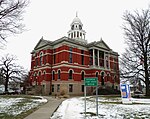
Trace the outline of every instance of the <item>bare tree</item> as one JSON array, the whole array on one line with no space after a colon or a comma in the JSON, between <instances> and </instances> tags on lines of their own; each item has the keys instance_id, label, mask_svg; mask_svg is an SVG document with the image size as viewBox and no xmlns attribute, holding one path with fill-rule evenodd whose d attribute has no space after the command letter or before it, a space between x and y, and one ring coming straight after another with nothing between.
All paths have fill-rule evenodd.
<instances>
[{"instance_id":1,"label":"bare tree","mask_svg":"<svg viewBox=\"0 0 150 119\"><path fill-rule=\"evenodd\" d=\"M121 61L121 74L122 78L132 79L136 76L138 76L138 79L136 80L140 80L145 84L146 88L146 95L149 96L150 96L150 72L148 66L149 62L148 57L148 55L150 51L150 9L148 8L149 9L138 11L134 11L134 13L131 13L127 11L124 15L123 18L125 22L123 26L124 31L126 40L127 48L125 52L122 56Z\"/></svg>"},{"instance_id":2,"label":"bare tree","mask_svg":"<svg viewBox=\"0 0 150 119\"><path fill-rule=\"evenodd\" d=\"M1 68L0 71L0 85L4 85L5 81L4 80L3 72Z\"/></svg>"},{"instance_id":3,"label":"bare tree","mask_svg":"<svg viewBox=\"0 0 150 119\"><path fill-rule=\"evenodd\" d=\"M15 81L16 82L19 80L21 80L21 77L25 71L23 68L23 67L20 66L15 64L16 58L14 56L10 56L8 53L7 55L1 58L0 61L0 67L2 71L5 82L5 92L8 92L8 86L9 82Z\"/></svg>"},{"instance_id":4,"label":"bare tree","mask_svg":"<svg viewBox=\"0 0 150 119\"><path fill-rule=\"evenodd\" d=\"M3 41L6 41L6 37L7 37L12 34L22 33L21 32L23 31L24 25L20 22L23 20L23 16L22 15L24 11L25 8L28 4L27 0L0 0L0 42L2 45Z\"/></svg>"}]
</instances>

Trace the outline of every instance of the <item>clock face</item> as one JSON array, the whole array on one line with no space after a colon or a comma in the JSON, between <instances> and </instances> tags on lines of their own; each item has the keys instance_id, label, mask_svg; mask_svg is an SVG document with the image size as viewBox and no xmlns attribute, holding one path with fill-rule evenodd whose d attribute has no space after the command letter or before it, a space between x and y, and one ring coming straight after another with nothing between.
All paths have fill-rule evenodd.
<instances>
[{"instance_id":1,"label":"clock face","mask_svg":"<svg viewBox=\"0 0 150 119\"><path fill-rule=\"evenodd\" d=\"M74 25L72 25L71 29L74 30Z\"/></svg>"},{"instance_id":2,"label":"clock face","mask_svg":"<svg viewBox=\"0 0 150 119\"><path fill-rule=\"evenodd\" d=\"M79 24L79 29L82 30L82 26L80 25Z\"/></svg>"}]
</instances>

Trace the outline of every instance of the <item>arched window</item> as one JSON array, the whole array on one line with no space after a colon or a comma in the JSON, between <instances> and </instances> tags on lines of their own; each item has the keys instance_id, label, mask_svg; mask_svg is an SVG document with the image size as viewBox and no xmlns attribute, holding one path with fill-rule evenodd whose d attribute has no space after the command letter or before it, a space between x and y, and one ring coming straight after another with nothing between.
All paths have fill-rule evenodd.
<instances>
[{"instance_id":1,"label":"arched window","mask_svg":"<svg viewBox=\"0 0 150 119\"><path fill-rule=\"evenodd\" d=\"M96 76L98 79L98 72L96 72Z\"/></svg>"},{"instance_id":2,"label":"arched window","mask_svg":"<svg viewBox=\"0 0 150 119\"><path fill-rule=\"evenodd\" d=\"M42 65L43 61L43 53L41 51L40 56L40 67Z\"/></svg>"},{"instance_id":3,"label":"arched window","mask_svg":"<svg viewBox=\"0 0 150 119\"><path fill-rule=\"evenodd\" d=\"M41 71L39 71L38 74L38 81L42 80L41 79Z\"/></svg>"},{"instance_id":4,"label":"arched window","mask_svg":"<svg viewBox=\"0 0 150 119\"><path fill-rule=\"evenodd\" d=\"M36 81L37 77L36 71L34 74L34 81Z\"/></svg>"},{"instance_id":5,"label":"arched window","mask_svg":"<svg viewBox=\"0 0 150 119\"><path fill-rule=\"evenodd\" d=\"M46 78L46 71L43 72L44 76L44 81Z\"/></svg>"},{"instance_id":6,"label":"arched window","mask_svg":"<svg viewBox=\"0 0 150 119\"><path fill-rule=\"evenodd\" d=\"M41 71L39 71L38 74L39 78L41 75Z\"/></svg>"},{"instance_id":7,"label":"arched window","mask_svg":"<svg viewBox=\"0 0 150 119\"><path fill-rule=\"evenodd\" d=\"M84 80L84 72L82 70L81 76L81 80Z\"/></svg>"},{"instance_id":8,"label":"arched window","mask_svg":"<svg viewBox=\"0 0 150 119\"><path fill-rule=\"evenodd\" d=\"M36 83L35 85L37 85L37 76L36 71L34 74L34 80Z\"/></svg>"},{"instance_id":9,"label":"arched window","mask_svg":"<svg viewBox=\"0 0 150 119\"><path fill-rule=\"evenodd\" d=\"M107 74L107 81L110 81L110 74Z\"/></svg>"},{"instance_id":10,"label":"arched window","mask_svg":"<svg viewBox=\"0 0 150 119\"><path fill-rule=\"evenodd\" d=\"M58 70L58 79L61 79L60 74L61 74L60 70Z\"/></svg>"},{"instance_id":11,"label":"arched window","mask_svg":"<svg viewBox=\"0 0 150 119\"><path fill-rule=\"evenodd\" d=\"M55 80L55 71L52 71L52 80Z\"/></svg>"},{"instance_id":12,"label":"arched window","mask_svg":"<svg viewBox=\"0 0 150 119\"><path fill-rule=\"evenodd\" d=\"M69 72L69 79L72 79L73 77L73 73L71 69Z\"/></svg>"}]
</instances>

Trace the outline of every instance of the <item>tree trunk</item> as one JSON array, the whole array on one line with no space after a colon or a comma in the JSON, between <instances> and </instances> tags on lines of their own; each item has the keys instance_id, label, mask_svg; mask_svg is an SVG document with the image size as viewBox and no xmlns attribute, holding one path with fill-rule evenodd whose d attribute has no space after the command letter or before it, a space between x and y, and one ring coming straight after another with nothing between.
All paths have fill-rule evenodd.
<instances>
[{"instance_id":1,"label":"tree trunk","mask_svg":"<svg viewBox=\"0 0 150 119\"><path fill-rule=\"evenodd\" d=\"M145 75L146 89L146 96L150 96L150 86L149 75L148 70L147 57L145 55L144 69L145 67Z\"/></svg>"},{"instance_id":2,"label":"tree trunk","mask_svg":"<svg viewBox=\"0 0 150 119\"><path fill-rule=\"evenodd\" d=\"M150 83L148 75L147 74L145 78L146 88L146 96L150 96Z\"/></svg>"},{"instance_id":3,"label":"tree trunk","mask_svg":"<svg viewBox=\"0 0 150 119\"><path fill-rule=\"evenodd\" d=\"M8 93L8 83L9 79L10 78L6 77L5 84L5 93Z\"/></svg>"}]
</instances>

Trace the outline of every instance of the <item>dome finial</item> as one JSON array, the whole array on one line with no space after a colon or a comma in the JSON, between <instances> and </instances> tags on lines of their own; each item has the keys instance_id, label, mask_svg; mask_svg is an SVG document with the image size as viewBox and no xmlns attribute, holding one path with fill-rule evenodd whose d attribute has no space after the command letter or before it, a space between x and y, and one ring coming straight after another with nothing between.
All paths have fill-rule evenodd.
<instances>
[{"instance_id":1,"label":"dome finial","mask_svg":"<svg viewBox=\"0 0 150 119\"><path fill-rule=\"evenodd\" d=\"M76 10L76 17L78 17L78 12Z\"/></svg>"}]
</instances>

